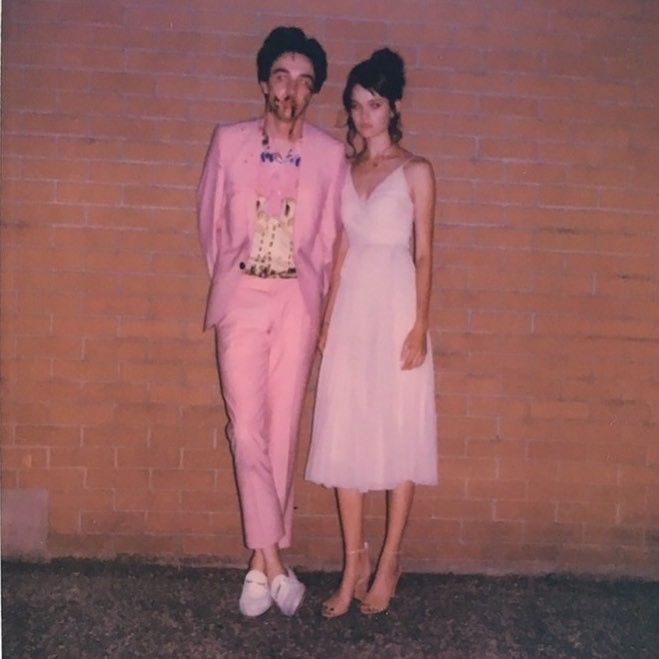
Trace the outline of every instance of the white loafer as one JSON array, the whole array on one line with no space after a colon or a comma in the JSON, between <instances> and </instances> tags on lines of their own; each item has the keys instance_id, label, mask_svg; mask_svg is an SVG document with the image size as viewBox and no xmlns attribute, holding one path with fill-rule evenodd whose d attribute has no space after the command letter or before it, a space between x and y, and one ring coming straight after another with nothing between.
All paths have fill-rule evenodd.
<instances>
[{"instance_id":1,"label":"white loafer","mask_svg":"<svg viewBox=\"0 0 659 659\"><path fill-rule=\"evenodd\" d=\"M256 617L266 612L272 604L273 600L266 575L261 571L253 569L248 572L245 578L239 601L239 609L242 614L249 617Z\"/></svg>"},{"instance_id":2,"label":"white loafer","mask_svg":"<svg viewBox=\"0 0 659 659\"><path fill-rule=\"evenodd\" d=\"M287 616L293 616L299 608L303 600L305 593L305 587L297 578L291 569L287 569L287 575L278 575L273 580L270 589L270 593L272 598L282 613Z\"/></svg>"}]
</instances>

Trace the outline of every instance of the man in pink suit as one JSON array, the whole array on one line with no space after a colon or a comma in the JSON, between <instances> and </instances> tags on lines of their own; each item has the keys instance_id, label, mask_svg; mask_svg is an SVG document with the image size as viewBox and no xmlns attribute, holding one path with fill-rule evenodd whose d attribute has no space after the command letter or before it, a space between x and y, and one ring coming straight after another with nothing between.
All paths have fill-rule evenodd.
<instances>
[{"instance_id":1,"label":"man in pink suit","mask_svg":"<svg viewBox=\"0 0 659 659\"><path fill-rule=\"evenodd\" d=\"M216 328L219 369L229 420L228 436L231 442L242 512L246 545L253 550L239 602L241 612L249 617L262 614L275 602L284 614L293 615L302 601L305 589L291 570L284 567L278 550L290 546L293 503L293 477L300 412L319 329L323 297L327 290L339 223L338 202L346 166L342 144L303 120L312 95L320 91L327 74L326 54L318 42L296 27L278 27L268 35L257 56L258 81L266 102L263 118L216 128L208 151L198 191L199 233L211 280L204 326Z\"/></svg>"}]
</instances>

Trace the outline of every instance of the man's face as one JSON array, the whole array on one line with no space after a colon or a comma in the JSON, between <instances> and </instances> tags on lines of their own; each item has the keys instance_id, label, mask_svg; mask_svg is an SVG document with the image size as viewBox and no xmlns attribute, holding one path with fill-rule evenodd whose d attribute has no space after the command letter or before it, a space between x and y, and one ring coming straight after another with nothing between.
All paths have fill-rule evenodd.
<instances>
[{"instance_id":1,"label":"man's face","mask_svg":"<svg viewBox=\"0 0 659 659\"><path fill-rule=\"evenodd\" d=\"M284 53L273 62L268 81L259 83L266 98L266 109L282 122L292 123L303 117L312 97L315 81L313 65L309 58L299 53Z\"/></svg>"}]
</instances>

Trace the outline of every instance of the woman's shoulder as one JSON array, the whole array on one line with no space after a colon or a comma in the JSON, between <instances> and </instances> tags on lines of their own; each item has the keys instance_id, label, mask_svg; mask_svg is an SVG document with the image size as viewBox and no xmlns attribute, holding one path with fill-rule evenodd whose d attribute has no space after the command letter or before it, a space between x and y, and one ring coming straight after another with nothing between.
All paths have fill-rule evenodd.
<instances>
[{"instance_id":1,"label":"woman's shoulder","mask_svg":"<svg viewBox=\"0 0 659 659\"><path fill-rule=\"evenodd\" d=\"M428 168L433 169L430 161L423 156L419 155L407 150L402 150L401 156L403 160L405 169L409 171L420 170L427 170Z\"/></svg>"},{"instance_id":2,"label":"woman's shoulder","mask_svg":"<svg viewBox=\"0 0 659 659\"><path fill-rule=\"evenodd\" d=\"M434 171L432 165L429 160L422 156L408 151L406 151L407 158L404 162L403 166L405 174L411 182L423 183L429 179L434 179Z\"/></svg>"}]
</instances>

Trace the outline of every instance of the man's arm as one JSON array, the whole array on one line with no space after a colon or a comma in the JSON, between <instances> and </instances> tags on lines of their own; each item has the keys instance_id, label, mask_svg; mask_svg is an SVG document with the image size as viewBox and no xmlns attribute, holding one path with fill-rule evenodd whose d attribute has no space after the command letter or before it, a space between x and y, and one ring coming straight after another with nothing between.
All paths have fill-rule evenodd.
<instances>
[{"instance_id":1,"label":"man's arm","mask_svg":"<svg viewBox=\"0 0 659 659\"><path fill-rule=\"evenodd\" d=\"M219 247L222 220L221 216L223 205L224 178L220 162L220 141L221 129L219 125L215 130L208 149L200 181L197 190L198 229L199 237L209 273L212 278Z\"/></svg>"},{"instance_id":2,"label":"man's arm","mask_svg":"<svg viewBox=\"0 0 659 659\"><path fill-rule=\"evenodd\" d=\"M323 293L327 292L329 286L337 250L337 240L341 226L341 194L347 170L347 163L342 149L337 154L339 159L336 166L328 192L323 211L323 215L320 227L320 238L323 250Z\"/></svg>"}]
</instances>

